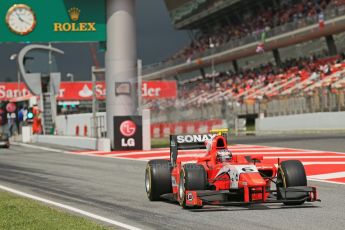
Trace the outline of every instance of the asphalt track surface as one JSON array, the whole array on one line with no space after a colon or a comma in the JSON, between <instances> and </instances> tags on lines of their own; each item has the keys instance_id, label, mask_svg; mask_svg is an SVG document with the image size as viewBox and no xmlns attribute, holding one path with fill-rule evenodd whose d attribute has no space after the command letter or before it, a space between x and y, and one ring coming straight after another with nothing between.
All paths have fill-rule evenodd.
<instances>
[{"instance_id":1,"label":"asphalt track surface","mask_svg":"<svg viewBox=\"0 0 345 230\"><path fill-rule=\"evenodd\" d=\"M130 160L66 154L17 146L11 146L10 150L0 148L0 184L25 192L65 204L143 229L309 229L344 229L345 223L345 185L309 181L310 185L317 186L322 203L307 204L300 206L286 206L278 204L247 206L249 207L205 207L200 210L184 210L176 204L167 202L148 202L144 187L144 171L146 162ZM235 138L232 143L249 144L345 152L345 135L332 135L253 137Z\"/></svg>"}]
</instances>

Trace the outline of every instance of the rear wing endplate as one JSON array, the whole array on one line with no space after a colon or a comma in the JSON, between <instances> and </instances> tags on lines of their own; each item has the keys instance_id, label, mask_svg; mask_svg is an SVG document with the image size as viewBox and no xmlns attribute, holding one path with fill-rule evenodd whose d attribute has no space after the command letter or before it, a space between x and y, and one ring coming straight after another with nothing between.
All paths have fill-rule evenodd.
<instances>
[{"instance_id":1,"label":"rear wing endplate","mask_svg":"<svg viewBox=\"0 0 345 230\"><path fill-rule=\"evenodd\" d=\"M206 144L205 142L214 138L218 134L214 134L210 133L211 134L201 134L181 135L170 135L170 160L173 167L174 165L175 167L178 154L178 150L183 150L202 149L206 149Z\"/></svg>"}]
</instances>

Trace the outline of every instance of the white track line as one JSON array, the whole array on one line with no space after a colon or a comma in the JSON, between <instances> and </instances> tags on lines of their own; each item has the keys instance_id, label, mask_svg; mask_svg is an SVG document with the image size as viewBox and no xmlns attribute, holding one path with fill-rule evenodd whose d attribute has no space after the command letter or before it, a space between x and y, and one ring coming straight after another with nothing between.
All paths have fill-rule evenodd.
<instances>
[{"instance_id":1,"label":"white track line","mask_svg":"<svg viewBox=\"0 0 345 230\"><path fill-rule=\"evenodd\" d=\"M182 155L178 156L178 159L190 157L200 157L203 155L201 154L184 154L186 155ZM149 157L145 158L145 157L139 159L147 160L156 159L166 159L171 157L169 156L159 156L157 157Z\"/></svg>"},{"instance_id":2,"label":"white track line","mask_svg":"<svg viewBox=\"0 0 345 230\"><path fill-rule=\"evenodd\" d=\"M82 155L89 154L94 154L105 153L101 151L95 151L97 150L93 151L82 151L78 152L78 151L75 152L73 151L74 154L78 154Z\"/></svg>"},{"instance_id":3,"label":"white track line","mask_svg":"<svg viewBox=\"0 0 345 230\"><path fill-rule=\"evenodd\" d=\"M134 151L129 153L127 152L118 153L114 152L109 152L109 153L101 151L88 151L74 152L72 153L79 154L86 154L113 155L124 156L128 154L132 154L141 155L159 153L169 153L170 150L167 148L162 148L158 149L145 151ZM273 151L275 150L279 151L284 150L289 150L294 151L294 150L289 148L271 147L258 147L260 148L252 147L247 147L235 148L232 146L228 148L234 152L241 151L250 151L254 150L258 151L267 150ZM197 151L203 151L199 149L195 149L193 150L181 150L184 151L192 152Z\"/></svg>"},{"instance_id":4,"label":"white track line","mask_svg":"<svg viewBox=\"0 0 345 230\"><path fill-rule=\"evenodd\" d=\"M345 185L345 183L343 182L338 182L332 181L322 180L310 178L308 177L307 179L311 181L315 181L319 182L326 183L336 184Z\"/></svg>"},{"instance_id":5,"label":"white track line","mask_svg":"<svg viewBox=\"0 0 345 230\"><path fill-rule=\"evenodd\" d=\"M318 158L322 159L337 158L341 159L345 158L345 156L301 156L297 155L289 156L280 156L276 154L278 153L264 153L266 155L273 155L275 156L270 156L268 157L264 156L264 159L274 159L279 158L283 159L298 158L302 158L300 159L307 158ZM163 156L139 157L135 159L164 159L171 156L165 153L165 155ZM205 153L202 153L198 154L182 154L178 156L179 158L194 157L198 157L205 156ZM120 156L118 155L110 155L113 157L129 157L128 158L133 154L127 154L123 155L121 154ZM247 154L250 155L257 155L264 154L262 153L257 153L253 154ZM285 154L289 154L291 153L285 152L283 153ZM236 153L233 155L244 155L242 154L236 154ZM300 154L301 154L301 152L297 153ZM315 153L316 152L312 153L315 154Z\"/></svg>"},{"instance_id":6,"label":"white track line","mask_svg":"<svg viewBox=\"0 0 345 230\"><path fill-rule=\"evenodd\" d=\"M331 162L316 162L318 161L314 162L303 162L302 160L303 165L323 165L327 164L334 165L342 165L344 164L345 166L345 162L339 162L335 161Z\"/></svg>"},{"instance_id":7,"label":"white track line","mask_svg":"<svg viewBox=\"0 0 345 230\"><path fill-rule=\"evenodd\" d=\"M104 155L120 156L133 155L139 155L156 154L165 153L169 153L169 151L161 150L155 150L151 151L132 151L117 153L119 152L108 152L96 151L78 152L70 152L77 155L92 154L101 156ZM196 152L200 151L199 149L197 150L188 150L188 152Z\"/></svg>"},{"instance_id":8,"label":"white track line","mask_svg":"<svg viewBox=\"0 0 345 230\"><path fill-rule=\"evenodd\" d=\"M228 148L239 148L237 149L244 148L257 148L266 147L270 147L268 146L252 145L245 145L241 144L237 144L235 145L228 145ZM157 150L167 150L171 149L168 147L164 147L166 148L154 148Z\"/></svg>"},{"instance_id":9,"label":"white track line","mask_svg":"<svg viewBox=\"0 0 345 230\"><path fill-rule=\"evenodd\" d=\"M296 152L290 151L272 152L262 151L258 150L257 152L249 152L235 151L231 151L235 154L242 155L244 154L249 155L258 155L263 154L268 155L287 154L320 154L331 153L333 152L313 151L294 151ZM154 151L150 152L138 152L118 153L113 153L103 154L105 155L109 155L118 157L122 157L135 155L139 155L144 157L145 155L154 154L171 154L167 151ZM194 153L192 152L199 152L195 154L206 154L206 151L194 150L190 150L182 152ZM81 152L83 153L75 153L78 154L82 155L85 153ZM179 156L184 156L188 154L182 154ZM98 155L103 156L100 154L95 153L95 155Z\"/></svg>"},{"instance_id":10,"label":"white track line","mask_svg":"<svg viewBox=\"0 0 345 230\"><path fill-rule=\"evenodd\" d=\"M341 154L345 154L345 152L341 152L331 151L324 151L320 150L321 152L330 153ZM290 148L292 149L302 151L314 151L316 150L306 149L294 148ZM261 146L264 147L270 148L270 146ZM281 148L283 148L282 146Z\"/></svg>"},{"instance_id":11,"label":"white track line","mask_svg":"<svg viewBox=\"0 0 345 230\"><path fill-rule=\"evenodd\" d=\"M4 190L5 191L13 193L17 195L21 196L35 200L51 205L80 214L84 216L110 224L123 228L130 230L140 230L142 229L126 224L110 219L79 209L71 206L56 202L36 196L16 190L5 186L0 185L0 189Z\"/></svg>"},{"instance_id":12,"label":"white track line","mask_svg":"<svg viewBox=\"0 0 345 230\"><path fill-rule=\"evenodd\" d=\"M292 158L305 159L311 158L316 159L328 159L332 158L337 159L345 159L345 156L316 156L312 155L308 156L282 156L276 155L278 156L271 156L267 157L265 156L262 158L267 159L274 159L278 158L283 159L288 159Z\"/></svg>"},{"instance_id":13,"label":"white track line","mask_svg":"<svg viewBox=\"0 0 345 230\"><path fill-rule=\"evenodd\" d=\"M247 151L254 151L252 150L257 151L284 151L282 150L289 151L297 151L295 150L290 148L281 148L277 147L267 148L266 147L262 148L231 148L230 146L229 150L234 151L242 152ZM299 151L301 150L296 150L298 151Z\"/></svg>"},{"instance_id":14,"label":"white track line","mask_svg":"<svg viewBox=\"0 0 345 230\"><path fill-rule=\"evenodd\" d=\"M235 154L244 155L244 154L251 155L260 155L262 154L267 155L271 155L288 154L323 154L332 153L332 152L314 151L289 151L271 152L262 151L252 152L243 152L231 151Z\"/></svg>"},{"instance_id":15,"label":"white track line","mask_svg":"<svg viewBox=\"0 0 345 230\"><path fill-rule=\"evenodd\" d=\"M325 179L330 179L345 178L345 171L341 172L331 173L323 174L313 175L309 176L309 178L316 179L324 180Z\"/></svg>"}]
</instances>

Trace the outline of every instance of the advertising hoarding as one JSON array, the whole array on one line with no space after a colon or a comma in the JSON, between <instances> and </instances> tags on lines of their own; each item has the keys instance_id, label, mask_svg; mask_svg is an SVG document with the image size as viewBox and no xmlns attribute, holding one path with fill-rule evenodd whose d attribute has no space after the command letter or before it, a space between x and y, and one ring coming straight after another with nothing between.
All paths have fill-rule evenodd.
<instances>
[{"instance_id":1,"label":"advertising hoarding","mask_svg":"<svg viewBox=\"0 0 345 230\"><path fill-rule=\"evenodd\" d=\"M114 150L142 150L143 143L142 142L142 117L140 116L114 116Z\"/></svg>"},{"instance_id":2,"label":"advertising hoarding","mask_svg":"<svg viewBox=\"0 0 345 230\"><path fill-rule=\"evenodd\" d=\"M47 1L37 0L0 0L0 32L1 30L0 42L67 42L106 41L106 15L105 0L52 0Z\"/></svg>"},{"instance_id":3,"label":"advertising hoarding","mask_svg":"<svg viewBox=\"0 0 345 230\"><path fill-rule=\"evenodd\" d=\"M60 82L60 88L58 93L57 100L61 101L82 100L92 100L92 82L88 81L80 81L76 82ZM142 97L146 99L159 99L168 98L172 99L176 98L177 94L177 86L175 81L148 81L142 83ZM20 84L18 89L18 83L12 82L8 83L0 83L0 101L9 100L16 98L23 97L27 97L32 96L30 92L24 83ZM105 100L106 91L105 82L96 82L96 95L98 100Z\"/></svg>"}]
</instances>

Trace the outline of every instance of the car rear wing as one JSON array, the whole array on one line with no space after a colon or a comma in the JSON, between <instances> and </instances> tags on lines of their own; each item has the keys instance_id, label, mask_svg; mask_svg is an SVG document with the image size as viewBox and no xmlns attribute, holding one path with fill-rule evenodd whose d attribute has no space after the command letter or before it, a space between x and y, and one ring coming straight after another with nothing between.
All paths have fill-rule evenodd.
<instances>
[{"instance_id":1,"label":"car rear wing","mask_svg":"<svg viewBox=\"0 0 345 230\"><path fill-rule=\"evenodd\" d=\"M202 149L206 149L206 145L205 142L217 136L217 134L211 133L209 134L200 134L180 135L170 135L170 160L173 167L176 163L177 158L178 154L178 150L183 150Z\"/></svg>"}]
</instances>

